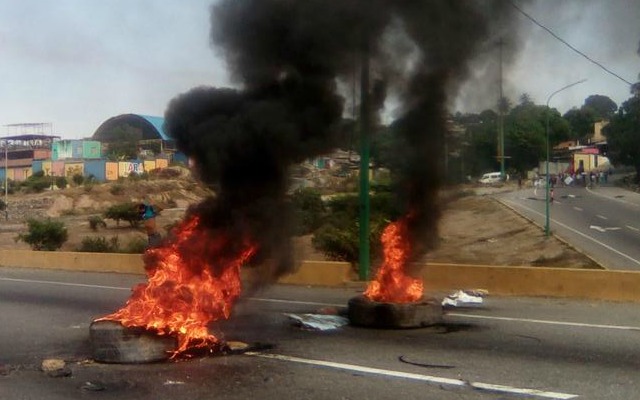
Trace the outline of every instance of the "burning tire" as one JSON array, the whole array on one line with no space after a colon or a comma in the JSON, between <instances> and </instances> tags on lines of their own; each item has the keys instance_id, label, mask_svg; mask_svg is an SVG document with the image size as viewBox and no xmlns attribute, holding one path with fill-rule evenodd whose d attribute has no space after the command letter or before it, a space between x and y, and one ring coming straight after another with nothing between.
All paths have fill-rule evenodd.
<instances>
[{"instance_id":1,"label":"burning tire","mask_svg":"<svg viewBox=\"0 0 640 400\"><path fill-rule=\"evenodd\" d=\"M442 306L434 299L425 299L419 302L407 303L387 303L371 301L364 296L358 296L349 300L348 305L348 315L351 324L357 326L389 329L418 328L436 324L442 322Z\"/></svg>"},{"instance_id":2,"label":"burning tire","mask_svg":"<svg viewBox=\"0 0 640 400\"><path fill-rule=\"evenodd\" d=\"M100 321L91 323L90 330L90 339L92 347L92 356L95 361L107 363L144 363L161 361L169 358L172 352L176 351L177 343L175 338L167 336L160 336L141 328L127 328L116 322L110 321Z\"/></svg>"}]
</instances>

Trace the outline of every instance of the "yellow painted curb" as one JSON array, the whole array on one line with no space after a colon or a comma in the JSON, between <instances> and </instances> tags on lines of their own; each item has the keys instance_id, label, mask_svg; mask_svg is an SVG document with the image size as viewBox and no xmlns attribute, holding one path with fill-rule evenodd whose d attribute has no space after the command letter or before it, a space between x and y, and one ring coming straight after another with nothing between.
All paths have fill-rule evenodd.
<instances>
[{"instance_id":1,"label":"yellow painted curb","mask_svg":"<svg viewBox=\"0 0 640 400\"><path fill-rule=\"evenodd\" d=\"M426 292L440 292L461 289L486 289L492 295L561 297L600 300L640 302L640 272L532 267L513 267L430 263L419 268L419 275L424 279ZM0 250L0 266L67 270L97 272L108 272L145 274L141 255L103 253L43 252L24 250ZM351 284L358 279L349 263L337 262L305 261L299 267L295 273L281 277L279 283L300 285L344 287Z\"/></svg>"}]
</instances>

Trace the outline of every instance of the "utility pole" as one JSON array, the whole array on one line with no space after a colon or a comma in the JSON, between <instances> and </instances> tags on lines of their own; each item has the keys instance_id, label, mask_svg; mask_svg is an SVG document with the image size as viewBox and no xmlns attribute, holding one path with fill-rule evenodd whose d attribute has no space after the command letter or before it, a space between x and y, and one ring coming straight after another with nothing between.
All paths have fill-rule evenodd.
<instances>
[{"instance_id":1,"label":"utility pole","mask_svg":"<svg viewBox=\"0 0 640 400\"><path fill-rule=\"evenodd\" d=\"M359 280L368 280L369 274L370 260L369 225L370 208L369 187L369 166L370 144L370 107L369 84L369 63L370 61L368 32L365 27L363 34L362 60L361 70L360 139L361 143L360 160L360 181L359 204L360 208L359 221Z\"/></svg>"},{"instance_id":2,"label":"utility pole","mask_svg":"<svg viewBox=\"0 0 640 400\"><path fill-rule=\"evenodd\" d=\"M498 156L500 161L500 171L502 180L505 180L505 157L504 128L504 111L505 105L503 89L503 45L504 43L501 37L499 41L499 91L498 114L498 124L499 146Z\"/></svg>"},{"instance_id":3,"label":"utility pole","mask_svg":"<svg viewBox=\"0 0 640 400\"><path fill-rule=\"evenodd\" d=\"M4 206L5 220L8 220L8 141L6 138L4 144L5 145L4 160L4 173L5 177L4 184L5 191L4 196Z\"/></svg>"}]
</instances>

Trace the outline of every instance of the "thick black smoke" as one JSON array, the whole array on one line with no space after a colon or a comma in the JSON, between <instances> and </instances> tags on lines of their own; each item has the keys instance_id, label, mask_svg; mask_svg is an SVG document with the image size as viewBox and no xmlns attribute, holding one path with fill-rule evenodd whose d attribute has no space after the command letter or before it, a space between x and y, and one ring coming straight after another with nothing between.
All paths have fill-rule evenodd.
<instances>
[{"instance_id":1,"label":"thick black smoke","mask_svg":"<svg viewBox=\"0 0 640 400\"><path fill-rule=\"evenodd\" d=\"M374 97L382 104L381 94L391 93L402 102L403 112L394 124L402 144L397 157L402 161L396 171L398 196L407 212L411 214L411 233L418 253L424 250L435 236L438 211L436 198L448 97L464 79L470 61L483 43L492 40L490 21L506 21L505 1L410 0L221 0L212 9L211 42L221 51L240 89L199 87L172 100L166 113L166 127L180 149L195 161L200 177L217 188L217 197L201 205L199 209L209 227L250 238L260 244L259 262L269 261L274 276L291 269L287 202L285 198L288 168L293 164L329 151L335 146L335 133L343 114L343 98L338 89L340 81L348 81L368 44L372 75L380 83Z\"/></svg>"}]
</instances>

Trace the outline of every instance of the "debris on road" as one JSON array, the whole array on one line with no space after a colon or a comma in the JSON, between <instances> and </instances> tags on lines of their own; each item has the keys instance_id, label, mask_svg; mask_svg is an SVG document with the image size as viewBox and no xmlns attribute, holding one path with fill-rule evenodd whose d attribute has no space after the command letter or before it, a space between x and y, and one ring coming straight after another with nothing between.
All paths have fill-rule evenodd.
<instances>
[{"instance_id":1,"label":"debris on road","mask_svg":"<svg viewBox=\"0 0 640 400\"><path fill-rule=\"evenodd\" d=\"M105 385L100 382L96 382L86 381L81 387L81 389L89 391L95 391L93 392L101 391L105 390Z\"/></svg>"},{"instance_id":2,"label":"debris on road","mask_svg":"<svg viewBox=\"0 0 640 400\"><path fill-rule=\"evenodd\" d=\"M274 345L267 343L262 343L258 342L252 343L247 343L239 341L226 341L222 346L221 351L222 349L223 354L228 354L232 355L239 354L243 354L249 352L267 350L273 349Z\"/></svg>"},{"instance_id":3,"label":"debris on road","mask_svg":"<svg viewBox=\"0 0 640 400\"><path fill-rule=\"evenodd\" d=\"M404 355L398 357L399 361L412 365L428 368L449 369L455 368L455 366L451 365L433 364L425 363L421 363L408 360Z\"/></svg>"},{"instance_id":4,"label":"debris on road","mask_svg":"<svg viewBox=\"0 0 640 400\"><path fill-rule=\"evenodd\" d=\"M46 359L42 361L41 370L45 373L50 377L67 377L72 375L72 371L67 367L65 361L60 359Z\"/></svg>"},{"instance_id":5,"label":"debris on road","mask_svg":"<svg viewBox=\"0 0 640 400\"><path fill-rule=\"evenodd\" d=\"M456 307L483 304L483 299L488 293L488 291L481 289L473 289L471 290L459 290L445 297L442 302L442 307Z\"/></svg>"},{"instance_id":6,"label":"debris on road","mask_svg":"<svg viewBox=\"0 0 640 400\"><path fill-rule=\"evenodd\" d=\"M162 384L165 385L183 385L186 383L183 381L177 381L171 380L167 380Z\"/></svg>"},{"instance_id":7,"label":"debris on road","mask_svg":"<svg viewBox=\"0 0 640 400\"><path fill-rule=\"evenodd\" d=\"M306 329L323 331L336 329L342 326L349 324L349 320L344 317L336 315L316 314L284 314L296 323L296 325Z\"/></svg>"}]
</instances>

